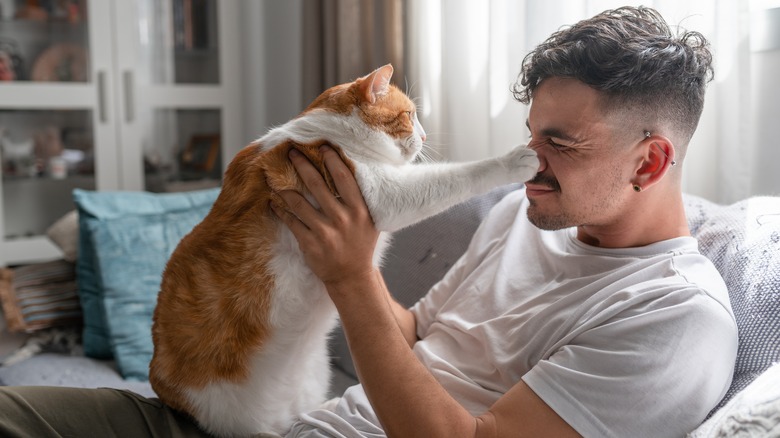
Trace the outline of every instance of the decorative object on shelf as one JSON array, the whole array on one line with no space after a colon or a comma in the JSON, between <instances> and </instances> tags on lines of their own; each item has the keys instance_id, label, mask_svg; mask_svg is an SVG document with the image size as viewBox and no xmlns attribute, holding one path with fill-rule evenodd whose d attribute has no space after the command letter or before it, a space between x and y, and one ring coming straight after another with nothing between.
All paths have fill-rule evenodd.
<instances>
[{"instance_id":1,"label":"decorative object on shelf","mask_svg":"<svg viewBox=\"0 0 780 438\"><path fill-rule=\"evenodd\" d=\"M56 179L65 179L67 176L67 164L65 158L62 156L54 156L49 159L47 169L48 174L51 178Z\"/></svg>"},{"instance_id":2,"label":"decorative object on shelf","mask_svg":"<svg viewBox=\"0 0 780 438\"><path fill-rule=\"evenodd\" d=\"M8 82L16 80L16 75L13 66L13 62L10 56L5 52L0 51L0 82Z\"/></svg>"},{"instance_id":3,"label":"decorative object on shelf","mask_svg":"<svg viewBox=\"0 0 780 438\"><path fill-rule=\"evenodd\" d=\"M27 0L22 4L17 6L14 17L19 20L45 21L49 19L49 14L45 8L41 6L39 0Z\"/></svg>"},{"instance_id":4,"label":"decorative object on shelf","mask_svg":"<svg viewBox=\"0 0 780 438\"><path fill-rule=\"evenodd\" d=\"M77 24L81 21L83 5L81 0L54 0L49 2L49 12L52 20L66 21L72 24Z\"/></svg>"},{"instance_id":5,"label":"decorative object on shelf","mask_svg":"<svg viewBox=\"0 0 780 438\"><path fill-rule=\"evenodd\" d=\"M218 161L220 145L220 138L219 134L199 134L192 136L188 144L181 155L180 163L182 171L194 171L208 173L215 169L215 165Z\"/></svg>"},{"instance_id":6,"label":"decorative object on shelf","mask_svg":"<svg viewBox=\"0 0 780 438\"><path fill-rule=\"evenodd\" d=\"M86 4L84 0L25 0L21 1L11 0L0 0L0 18L21 20L40 21L66 21L72 24L77 24L81 22L83 16L86 11Z\"/></svg>"},{"instance_id":7,"label":"decorative object on shelf","mask_svg":"<svg viewBox=\"0 0 780 438\"><path fill-rule=\"evenodd\" d=\"M34 142L33 138L25 138L21 140L15 140L10 137L5 129L0 126L0 157L2 161L2 168L3 174L13 175L34 176L38 173L35 163L34 150Z\"/></svg>"},{"instance_id":8,"label":"decorative object on shelf","mask_svg":"<svg viewBox=\"0 0 780 438\"><path fill-rule=\"evenodd\" d=\"M18 80L22 79L23 73L23 62L17 42L15 40L8 38L0 38L0 82Z\"/></svg>"},{"instance_id":9,"label":"decorative object on shelf","mask_svg":"<svg viewBox=\"0 0 780 438\"><path fill-rule=\"evenodd\" d=\"M31 78L34 81L86 82L87 78L88 56L86 49L79 45L74 43L57 43L47 48L35 61L32 69Z\"/></svg>"},{"instance_id":10,"label":"decorative object on shelf","mask_svg":"<svg viewBox=\"0 0 780 438\"><path fill-rule=\"evenodd\" d=\"M61 139L61 130L57 126L49 125L36 130L33 136L35 145L34 152L35 158L41 163L42 168L48 166L52 158L61 156L64 150L64 146Z\"/></svg>"}]
</instances>

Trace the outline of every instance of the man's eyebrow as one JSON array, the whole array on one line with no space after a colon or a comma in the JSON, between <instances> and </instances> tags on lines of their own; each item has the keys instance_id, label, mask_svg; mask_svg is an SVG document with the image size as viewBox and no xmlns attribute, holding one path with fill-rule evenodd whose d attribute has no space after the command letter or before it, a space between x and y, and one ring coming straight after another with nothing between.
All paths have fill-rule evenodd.
<instances>
[{"instance_id":1,"label":"man's eyebrow","mask_svg":"<svg viewBox=\"0 0 780 438\"><path fill-rule=\"evenodd\" d=\"M577 139L557 128L548 128L541 129L541 135L547 137L551 137L556 138L567 141L573 143L579 143L578 139ZM526 126L530 132L530 123L528 119L526 119Z\"/></svg>"}]
</instances>

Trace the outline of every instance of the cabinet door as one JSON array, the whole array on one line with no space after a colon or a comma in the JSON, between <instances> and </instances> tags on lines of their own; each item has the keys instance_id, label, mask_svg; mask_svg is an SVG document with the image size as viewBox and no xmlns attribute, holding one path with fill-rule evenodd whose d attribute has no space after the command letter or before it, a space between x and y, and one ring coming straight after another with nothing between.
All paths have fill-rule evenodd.
<instances>
[{"instance_id":1,"label":"cabinet door","mask_svg":"<svg viewBox=\"0 0 780 438\"><path fill-rule=\"evenodd\" d=\"M110 4L104 1L71 0L51 2L0 0L0 173L0 265L58 256L58 251L43 235L49 226L73 208L71 193L73 188L100 189L117 189L119 185L115 138L116 128L113 119L111 35L106 33L110 28Z\"/></svg>"},{"instance_id":2,"label":"cabinet door","mask_svg":"<svg viewBox=\"0 0 780 438\"><path fill-rule=\"evenodd\" d=\"M124 189L160 192L187 190L219 186L224 168L236 150L240 137L240 97L237 92L240 73L238 66L238 19L237 2L210 0L138 0L116 2L117 60L120 160L122 164L121 185Z\"/></svg>"}]
</instances>

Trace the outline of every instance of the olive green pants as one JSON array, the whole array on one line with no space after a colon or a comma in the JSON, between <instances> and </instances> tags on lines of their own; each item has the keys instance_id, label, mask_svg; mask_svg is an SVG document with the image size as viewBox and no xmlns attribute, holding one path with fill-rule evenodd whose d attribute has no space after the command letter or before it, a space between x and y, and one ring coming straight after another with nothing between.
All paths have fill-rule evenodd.
<instances>
[{"instance_id":1,"label":"olive green pants","mask_svg":"<svg viewBox=\"0 0 780 438\"><path fill-rule=\"evenodd\" d=\"M0 387L0 437L6 438L93 437L107 438L112 437L157 437L164 438L191 437L207 437L211 435L201 431L193 420L169 408L154 398L146 398L128 391L108 388L94 389L51 387ZM271 437L275 435L258 435L258 437Z\"/></svg>"}]
</instances>

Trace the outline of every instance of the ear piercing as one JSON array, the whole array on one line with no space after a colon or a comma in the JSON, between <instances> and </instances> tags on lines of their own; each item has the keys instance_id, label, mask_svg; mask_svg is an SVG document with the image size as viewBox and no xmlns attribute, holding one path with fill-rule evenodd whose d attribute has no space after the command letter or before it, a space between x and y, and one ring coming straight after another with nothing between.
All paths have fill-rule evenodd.
<instances>
[{"instance_id":1,"label":"ear piercing","mask_svg":"<svg viewBox=\"0 0 780 438\"><path fill-rule=\"evenodd\" d=\"M661 151L667 158L668 159L670 159L669 155L655 142L651 143L656 146L660 152ZM633 186L633 190L638 193L642 191L642 189L639 185L635 184ZM651 132L646 130L644 131L643 131L645 139L650 138L651 136ZM675 166L677 164L675 160L671 160L671 166Z\"/></svg>"},{"instance_id":2,"label":"ear piercing","mask_svg":"<svg viewBox=\"0 0 780 438\"><path fill-rule=\"evenodd\" d=\"M653 145L654 145L668 158L670 158L668 154L656 143L654 141ZM649 138L652 134L650 132L645 130L644 133L645 138ZM671 160L671 166L675 166L677 164L675 160ZM640 191L636 189L636 185L634 190L638 191Z\"/></svg>"}]
</instances>

